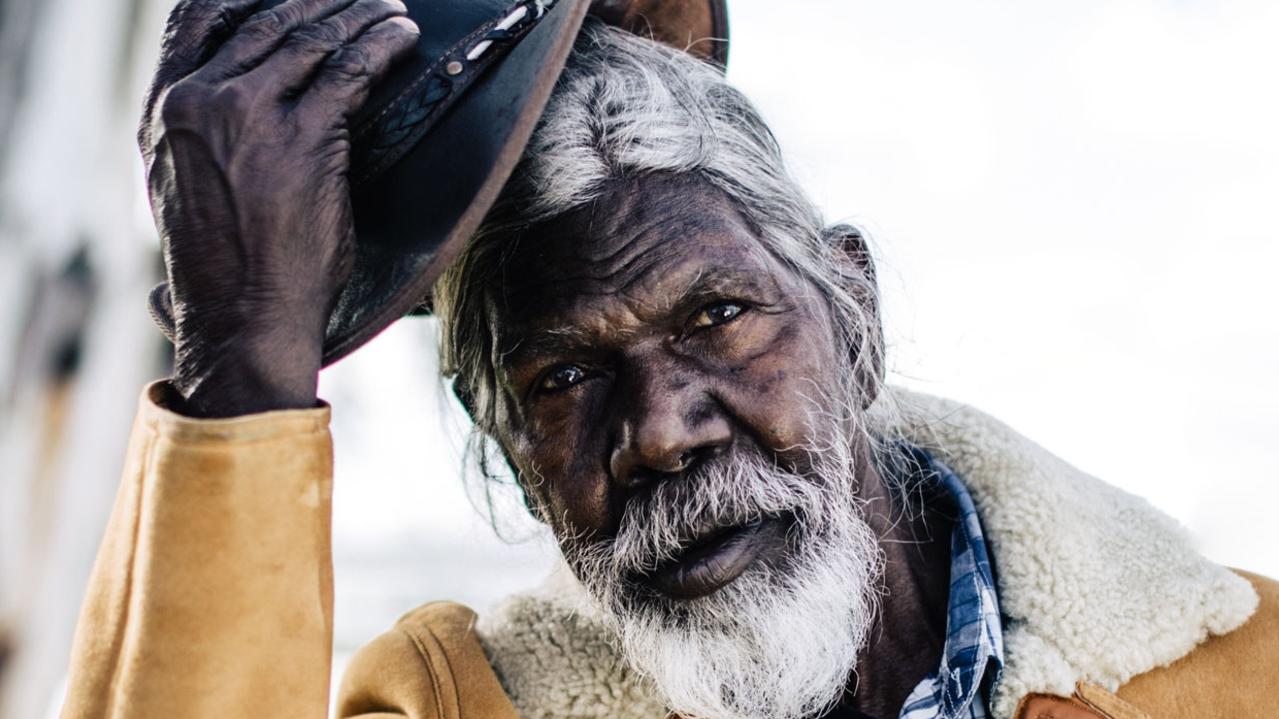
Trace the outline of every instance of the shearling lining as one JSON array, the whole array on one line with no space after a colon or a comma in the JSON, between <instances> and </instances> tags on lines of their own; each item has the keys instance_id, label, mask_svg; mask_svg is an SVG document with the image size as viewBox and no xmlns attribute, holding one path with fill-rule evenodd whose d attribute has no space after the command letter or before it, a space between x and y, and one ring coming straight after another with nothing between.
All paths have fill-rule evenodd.
<instances>
[{"instance_id":1,"label":"shearling lining","mask_svg":"<svg viewBox=\"0 0 1279 719\"><path fill-rule=\"evenodd\" d=\"M1006 666L993 691L991 711L996 719L1010 719L1020 698L1031 691L1070 696L1077 681L1087 680L1113 690L1134 676L1178 660L1210 635L1224 634L1242 625L1257 607L1258 597L1246 580L1198 555L1184 529L1145 501L1085 474L988 415L959 403L895 389L891 395L901 410L900 435L939 456L964 479L979 510L998 573L1001 609L1005 617ZM520 714L531 719L606 717L657 719L667 712L652 686L622 661L616 642L571 574L562 567L544 587L509 598L479 624L480 637L494 668Z\"/></svg>"}]
</instances>

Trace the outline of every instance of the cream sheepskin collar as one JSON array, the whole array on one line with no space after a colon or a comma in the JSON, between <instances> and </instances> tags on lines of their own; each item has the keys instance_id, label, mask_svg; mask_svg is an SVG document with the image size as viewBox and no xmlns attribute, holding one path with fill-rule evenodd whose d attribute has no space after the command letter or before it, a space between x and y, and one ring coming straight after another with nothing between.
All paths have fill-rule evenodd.
<instances>
[{"instance_id":1,"label":"cream sheepskin collar","mask_svg":"<svg viewBox=\"0 0 1279 719\"><path fill-rule=\"evenodd\" d=\"M959 403L893 389L903 422L898 430L909 441L934 453L960 475L974 498L996 566L1004 625L1006 667L994 689L991 709L995 719L1010 719L1020 699L1031 691L1070 696L1077 681L1088 680L1113 690L1130 678L1179 659L1210 635L1224 634L1242 625L1255 609L1258 598L1246 580L1200 556L1184 529L1144 500L1106 484L1078 470L986 414ZM523 717L534 719L603 717L657 719L667 713L655 690L621 660L614 640L570 572L562 568L540 589L510 597L479 623L480 638L507 692Z\"/></svg>"}]
</instances>

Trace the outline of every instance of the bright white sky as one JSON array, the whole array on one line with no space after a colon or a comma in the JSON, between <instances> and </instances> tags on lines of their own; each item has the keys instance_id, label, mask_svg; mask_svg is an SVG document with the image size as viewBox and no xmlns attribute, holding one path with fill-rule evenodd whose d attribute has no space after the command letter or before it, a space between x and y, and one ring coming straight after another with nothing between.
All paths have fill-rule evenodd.
<instances>
[{"instance_id":1,"label":"bright white sky","mask_svg":"<svg viewBox=\"0 0 1279 719\"><path fill-rule=\"evenodd\" d=\"M894 381L978 405L1092 474L1146 497L1188 526L1211 557L1235 565L1279 576L1279 530L1272 518L1279 495L1275 434L1279 433L1279 289L1272 277L1279 264L1279 95L1274 88L1279 56L1279 5L1267 0L1078 0L1068 3L919 0L891 2L730 0L733 37L731 78L760 105L788 153L795 171L833 220L855 220L872 231L880 249ZM322 390L336 408L338 645L364 642L409 608L429 599L452 598L483 608L506 591L537 581L554 554L543 540L508 546L498 541L465 501L455 451L439 426L460 420L437 402L431 324L410 320L325 374Z\"/></svg>"}]
</instances>

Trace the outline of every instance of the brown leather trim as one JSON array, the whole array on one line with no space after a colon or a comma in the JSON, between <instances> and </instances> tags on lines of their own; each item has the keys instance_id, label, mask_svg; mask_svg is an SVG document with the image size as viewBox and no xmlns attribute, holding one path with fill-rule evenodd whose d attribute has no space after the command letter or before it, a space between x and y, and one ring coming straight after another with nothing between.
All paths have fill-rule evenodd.
<instances>
[{"instance_id":1,"label":"brown leather trim","mask_svg":"<svg viewBox=\"0 0 1279 719\"><path fill-rule=\"evenodd\" d=\"M1036 693L1027 695L1021 700L1014 715L1015 719L1115 719L1097 711L1077 699Z\"/></svg>"},{"instance_id":2,"label":"brown leather trim","mask_svg":"<svg viewBox=\"0 0 1279 719\"><path fill-rule=\"evenodd\" d=\"M1075 697L1097 711L1113 719L1152 719L1148 714L1135 707L1099 685L1090 682L1080 681L1076 686Z\"/></svg>"},{"instance_id":3,"label":"brown leather trim","mask_svg":"<svg viewBox=\"0 0 1279 719\"><path fill-rule=\"evenodd\" d=\"M426 604L412 611L396 623L396 630L410 636L426 664L437 693L438 719L516 719L515 711L506 693L502 688L475 630L477 616L473 610L454 602L439 601Z\"/></svg>"},{"instance_id":4,"label":"brown leather trim","mask_svg":"<svg viewBox=\"0 0 1279 719\"><path fill-rule=\"evenodd\" d=\"M453 672L447 672L448 686L444 686L441 680L441 673L434 670L437 662L443 662L447 667L447 655L441 646L438 638L428 628L424 637L419 633L396 629L414 646L421 664L423 674L429 677L433 689L432 693L437 716L441 719L457 719L460 704L457 694L457 688L453 681ZM428 636L431 642L429 646L424 640ZM452 698L446 705L446 697Z\"/></svg>"}]
</instances>

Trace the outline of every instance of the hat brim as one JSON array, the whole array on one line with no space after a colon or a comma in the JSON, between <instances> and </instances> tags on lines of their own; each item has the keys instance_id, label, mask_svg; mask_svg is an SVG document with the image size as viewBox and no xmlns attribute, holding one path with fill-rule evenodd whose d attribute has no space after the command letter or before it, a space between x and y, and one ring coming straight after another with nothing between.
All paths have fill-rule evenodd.
<instances>
[{"instance_id":1,"label":"hat brim","mask_svg":"<svg viewBox=\"0 0 1279 719\"><path fill-rule=\"evenodd\" d=\"M342 292L328 323L323 359L325 366L352 352L422 302L441 273L479 225L518 162L562 70L589 5L589 0L562 0L498 62L468 88L464 97L431 127L426 139L376 179L358 189L353 196L358 246L352 277Z\"/></svg>"}]
</instances>

